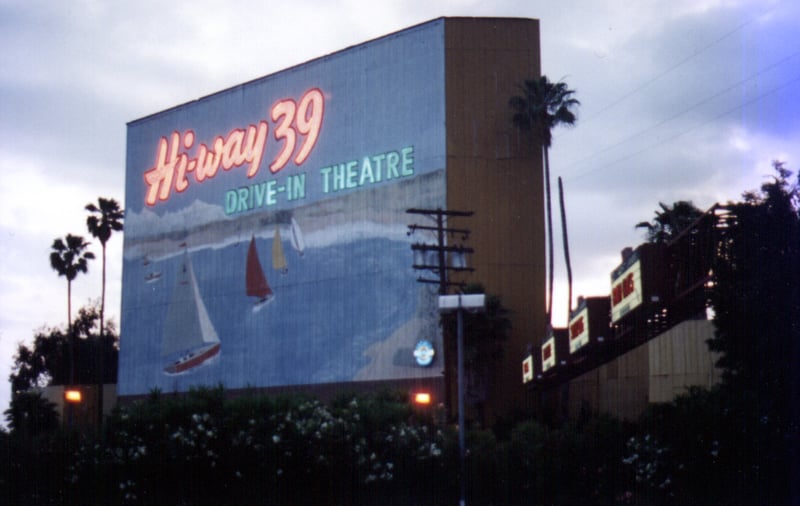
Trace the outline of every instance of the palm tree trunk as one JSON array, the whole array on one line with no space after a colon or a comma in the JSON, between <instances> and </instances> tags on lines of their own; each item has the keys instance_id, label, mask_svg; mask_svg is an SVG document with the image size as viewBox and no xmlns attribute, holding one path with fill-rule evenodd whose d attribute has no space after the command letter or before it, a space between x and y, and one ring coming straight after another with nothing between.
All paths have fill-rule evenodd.
<instances>
[{"instance_id":1,"label":"palm tree trunk","mask_svg":"<svg viewBox=\"0 0 800 506\"><path fill-rule=\"evenodd\" d=\"M551 199L550 175L549 164L549 149L543 145L542 147L544 154L545 186L546 208L548 236L548 285L547 306L546 317L548 328L552 328L552 310L553 288L554 273L553 242L552 210Z\"/></svg>"},{"instance_id":2,"label":"palm tree trunk","mask_svg":"<svg viewBox=\"0 0 800 506\"><path fill-rule=\"evenodd\" d=\"M571 315L572 291L572 276L567 227L562 179L559 176L558 180L559 192L560 208L562 228L563 243L567 273L568 283L568 295L567 318L567 324L568 326Z\"/></svg>"},{"instance_id":3,"label":"palm tree trunk","mask_svg":"<svg viewBox=\"0 0 800 506\"><path fill-rule=\"evenodd\" d=\"M96 351L97 383L97 428L98 434L102 434L104 400L103 384L104 386L104 314L106 290L106 246L104 242L102 245L102 280L101 297L100 320L100 333L99 342Z\"/></svg>"},{"instance_id":4,"label":"palm tree trunk","mask_svg":"<svg viewBox=\"0 0 800 506\"><path fill-rule=\"evenodd\" d=\"M75 347L74 336L71 318L71 282L68 278L68 330L69 354L69 383L74 385L75 377L74 369L75 371L74 361Z\"/></svg>"}]
</instances>

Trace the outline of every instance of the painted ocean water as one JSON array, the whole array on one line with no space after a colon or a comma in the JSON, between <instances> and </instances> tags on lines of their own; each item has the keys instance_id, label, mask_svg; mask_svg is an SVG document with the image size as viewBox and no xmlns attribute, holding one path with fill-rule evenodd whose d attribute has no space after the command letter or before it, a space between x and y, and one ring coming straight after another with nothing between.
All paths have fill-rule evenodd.
<instances>
[{"instance_id":1,"label":"painted ocean water","mask_svg":"<svg viewBox=\"0 0 800 506\"><path fill-rule=\"evenodd\" d=\"M302 255L293 249L287 240L283 241L289 271L283 274L273 269L271 263L272 237L256 237L256 243L264 269L275 298L255 312L253 299L245 294L245 261L250 237L232 244L189 252L201 297L221 343L221 353L209 362L182 374L169 375L164 372L165 359L161 355L161 343L166 315L181 265L181 255L177 254L144 265L141 259L125 259L123 280L126 290L124 298L119 380L121 395L143 394L156 387L166 392L187 390L193 386L222 384L227 388L236 388L352 381L369 363L367 349L383 342L398 349L411 349L419 336L413 332L397 334L412 319L424 317L435 327L428 310L422 317L418 304L421 292L431 288L417 283L409 243L382 238L366 238L306 249ZM154 271L162 275L156 280L146 281L146 277Z\"/></svg>"}]
</instances>

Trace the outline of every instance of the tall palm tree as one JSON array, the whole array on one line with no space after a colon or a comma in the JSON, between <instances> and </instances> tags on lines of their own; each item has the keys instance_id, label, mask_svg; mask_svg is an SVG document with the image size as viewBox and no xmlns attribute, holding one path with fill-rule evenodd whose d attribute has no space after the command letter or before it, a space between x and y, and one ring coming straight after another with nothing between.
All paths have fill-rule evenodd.
<instances>
[{"instance_id":1,"label":"tall palm tree","mask_svg":"<svg viewBox=\"0 0 800 506\"><path fill-rule=\"evenodd\" d=\"M123 231L123 226L124 212L120 207L118 202L113 199L107 199L100 197L98 200L98 205L91 203L86 205L85 209L91 213L87 218L86 224L89 232L101 243L102 253L102 283L100 317L100 335L102 340L104 333L104 317L106 282L106 245L111 236L113 231Z\"/></svg>"},{"instance_id":2,"label":"tall palm tree","mask_svg":"<svg viewBox=\"0 0 800 506\"><path fill-rule=\"evenodd\" d=\"M58 275L66 277L68 285L68 299L67 303L68 315L68 333L70 341L70 381L74 381L74 336L72 331L71 308L71 284L78 274L88 272L88 261L95 258L93 253L86 250L90 243L85 241L82 236L68 234L63 241L60 237L55 239L51 247L50 262L52 268L57 271Z\"/></svg>"},{"instance_id":3,"label":"tall palm tree","mask_svg":"<svg viewBox=\"0 0 800 506\"><path fill-rule=\"evenodd\" d=\"M574 97L575 91L568 88L564 81L552 82L544 75L536 79L527 79L520 87L521 95L510 97L509 104L514 111L512 119L514 125L520 130L533 136L533 141L540 144L544 161L545 179L545 191L547 212L548 246L549 262L547 316L548 325L552 324L553 262L553 237L550 180L549 151L552 141L552 131L557 125L571 126L575 124L577 118L573 110L581 103Z\"/></svg>"},{"instance_id":4,"label":"tall palm tree","mask_svg":"<svg viewBox=\"0 0 800 506\"><path fill-rule=\"evenodd\" d=\"M103 413L103 386L105 377L103 358L103 347L105 318L104 314L106 289L106 244L114 231L123 231L124 212L117 201L113 199L107 199L100 197L97 205L90 203L84 207L90 213L86 222L88 230L94 237L100 241L102 249L102 284L100 314L100 344L97 349L97 369L98 407L97 413L98 421L98 429L102 427Z\"/></svg>"}]
</instances>

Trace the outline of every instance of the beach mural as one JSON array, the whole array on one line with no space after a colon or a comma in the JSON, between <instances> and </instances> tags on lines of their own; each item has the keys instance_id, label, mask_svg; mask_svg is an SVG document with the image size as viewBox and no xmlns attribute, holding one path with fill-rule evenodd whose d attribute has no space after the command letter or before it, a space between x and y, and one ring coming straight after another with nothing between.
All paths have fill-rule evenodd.
<instances>
[{"instance_id":1,"label":"beach mural","mask_svg":"<svg viewBox=\"0 0 800 506\"><path fill-rule=\"evenodd\" d=\"M167 392L217 384L237 388L432 377L441 376L443 365L435 286L418 284L413 270L406 208L445 208L444 21L437 20L202 98L127 124L126 201L119 383L119 395L140 395L157 388Z\"/></svg>"}]
</instances>

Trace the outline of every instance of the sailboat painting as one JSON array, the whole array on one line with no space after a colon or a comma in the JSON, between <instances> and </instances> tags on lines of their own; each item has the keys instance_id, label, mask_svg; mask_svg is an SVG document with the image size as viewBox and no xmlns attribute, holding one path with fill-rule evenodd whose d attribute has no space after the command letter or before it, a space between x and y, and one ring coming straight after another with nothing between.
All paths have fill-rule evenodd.
<instances>
[{"instance_id":1,"label":"sailboat painting","mask_svg":"<svg viewBox=\"0 0 800 506\"><path fill-rule=\"evenodd\" d=\"M288 273L288 265L283 248L280 232L280 228L276 227L272 247L272 264L274 269L282 274Z\"/></svg>"},{"instance_id":2,"label":"sailboat painting","mask_svg":"<svg viewBox=\"0 0 800 506\"><path fill-rule=\"evenodd\" d=\"M293 216L291 222L290 233L291 231L290 240L291 244L293 248L300 256L304 256L305 245L305 241L302 232L298 223Z\"/></svg>"},{"instance_id":3,"label":"sailboat painting","mask_svg":"<svg viewBox=\"0 0 800 506\"><path fill-rule=\"evenodd\" d=\"M152 283L159 280L162 275L161 271L150 271L144 278L146 283ZM151 262L148 256L145 255L143 259L142 266L149 269Z\"/></svg>"},{"instance_id":4,"label":"sailboat painting","mask_svg":"<svg viewBox=\"0 0 800 506\"><path fill-rule=\"evenodd\" d=\"M201 296L188 251L185 249L178 278L167 313L164 328L161 351L161 356L169 360L163 371L170 376L188 372L207 362L219 354L221 344Z\"/></svg>"},{"instance_id":5,"label":"sailboat painting","mask_svg":"<svg viewBox=\"0 0 800 506\"><path fill-rule=\"evenodd\" d=\"M246 264L246 294L251 297L257 297L253 307L254 312L258 311L271 301L274 297L273 291L269 285L261 265L255 241L255 237L253 234L248 250Z\"/></svg>"}]
</instances>

